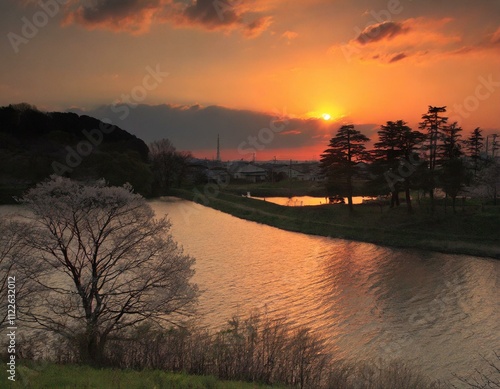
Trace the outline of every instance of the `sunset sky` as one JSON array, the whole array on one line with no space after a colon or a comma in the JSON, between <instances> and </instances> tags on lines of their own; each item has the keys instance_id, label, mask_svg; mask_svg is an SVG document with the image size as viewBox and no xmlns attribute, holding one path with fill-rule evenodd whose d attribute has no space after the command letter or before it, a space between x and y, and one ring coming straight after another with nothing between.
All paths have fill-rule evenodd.
<instances>
[{"instance_id":1,"label":"sunset sky","mask_svg":"<svg viewBox=\"0 0 500 389\"><path fill-rule=\"evenodd\" d=\"M178 149L192 151L196 156L213 158L218 133L224 159L250 159L255 151L257 159L317 159L336 130L344 123L351 123L372 138L379 126L389 120L405 120L416 129L420 118L429 105L447 106L449 118L463 127L465 136L477 126L487 133L500 133L500 0L212 0L59 0L23 1L5 0L0 2L1 38L0 45L0 106L27 101L42 110L68 110L110 120L148 142L165 137L171 139ZM249 146L249 137L257 137L257 146Z\"/></svg>"}]
</instances>

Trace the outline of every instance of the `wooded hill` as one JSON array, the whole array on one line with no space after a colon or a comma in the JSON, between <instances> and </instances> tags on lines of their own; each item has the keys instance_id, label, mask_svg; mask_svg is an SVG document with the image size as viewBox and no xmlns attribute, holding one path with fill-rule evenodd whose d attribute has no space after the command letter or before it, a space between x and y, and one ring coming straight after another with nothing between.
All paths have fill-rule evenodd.
<instances>
[{"instance_id":1,"label":"wooded hill","mask_svg":"<svg viewBox=\"0 0 500 389\"><path fill-rule=\"evenodd\" d=\"M0 108L0 203L13 203L13 196L19 196L28 188L53 174L57 174L79 180L104 179L112 185L122 185L128 181L140 194L149 195L153 177L148 164L148 147L142 140L118 127L88 116L71 113L51 112L43 112L28 104L23 103Z\"/></svg>"}]
</instances>

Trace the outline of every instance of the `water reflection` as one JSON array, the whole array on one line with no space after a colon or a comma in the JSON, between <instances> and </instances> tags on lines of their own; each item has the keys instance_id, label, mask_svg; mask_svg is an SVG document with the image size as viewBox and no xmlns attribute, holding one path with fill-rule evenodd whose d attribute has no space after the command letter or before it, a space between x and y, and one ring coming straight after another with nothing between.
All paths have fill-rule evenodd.
<instances>
[{"instance_id":1,"label":"water reflection","mask_svg":"<svg viewBox=\"0 0 500 389\"><path fill-rule=\"evenodd\" d=\"M322 197L301 196L287 197L256 197L250 196L251 198L260 200L264 201L268 201L275 204L285 206L311 206L324 205L329 203L328 198ZM361 204L366 201L375 199L371 197L357 196L353 196L353 204ZM347 198L343 198L344 202L347 203Z\"/></svg>"},{"instance_id":2,"label":"water reflection","mask_svg":"<svg viewBox=\"0 0 500 389\"><path fill-rule=\"evenodd\" d=\"M235 218L218 211L178 199L150 202L158 216L168 215L171 221L174 238L183 245L186 252L197 259L195 280L203 291L199 304L200 324L219 329L234 313L245 315L256 309L278 316L286 316L296 324L309 326L324 338L333 353L339 358L377 360L403 359L413 362L434 378L450 379L454 373L464 374L487 367L481 355L487 357L500 350L500 261L465 256L440 254L422 251L394 249L368 244L288 232L264 225ZM23 210L18 207L2 206L0 214Z\"/></svg>"},{"instance_id":3,"label":"water reflection","mask_svg":"<svg viewBox=\"0 0 500 389\"><path fill-rule=\"evenodd\" d=\"M411 250L397 250L364 243L304 235L238 219L214 210L178 200L166 202L156 201L151 204L159 216L168 213L172 222L174 237L183 244L186 251L197 258L195 280L205 292L199 302L204 324L218 329L234 313L246 314L256 308L274 315L284 315L296 323L309 326L323 336L338 357L375 360L381 357L385 359L402 358L418 363L429 374L436 378L450 378L453 373L463 373L484 365L479 354L489 355L500 346L499 294L500 261Z\"/></svg>"}]
</instances>

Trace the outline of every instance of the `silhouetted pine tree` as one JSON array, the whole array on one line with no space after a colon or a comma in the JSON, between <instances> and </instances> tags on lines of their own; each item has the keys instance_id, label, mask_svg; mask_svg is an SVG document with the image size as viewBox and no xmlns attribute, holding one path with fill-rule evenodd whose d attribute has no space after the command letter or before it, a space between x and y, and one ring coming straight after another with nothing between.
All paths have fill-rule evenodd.
<instances>
[{"instance_id":1,"label":"silhouetted pine tree","mask_svg":"<svg viewBox=\"0 0 500 389\"><path fill-rule=\"evenodd\" d=\"M353 203L352 199L353 195L353 177L356 175L359 163L368 160L368 154L365 150L365 143L369 140L365 135L354 129L354 125L343 125L337 132L335 136L331 139L328 147L321 156L320 164L323 171L327 178L327 190L329 194L339 194L347 197L350 211L353 212Z\"/></svg>"},{"instance_id":2,"label":"silhouetted pine tree","mask_svg":"<svg viewBox=\"0 0 500 389\"><path fill-rule=\"evenodd\" d=\"M423 120L420 124L420 129L427 132L428 148L428 164L429 176L427 181L429 193L431 200L431 206L434 210L434 187L435 171L438 161L438 144L442 137L442 134L447 122L448 118L440 115L442 113L446 112L446 106L440 107L429 106L426 114L422 115Z\"/></svg>"},{"instance_id":3,"label":"silhouetted pine tree","mask_svg":"<svg viewBox=\"0 0 500 389\"><path fill-rule=\"evenodd\" d=\"M378 133L379 137L379 141L374 145L375 149L373 153L375 159L375 163L384 167L384 177L391 190L391 208L395 205L399 205L399 198L398 194L400 190L405 190L408 212L412 212L410 192L410 186L411 178L417 167L421 162L418 156L418 151L419 147L425 138L424 134L418 131L413 131L402 119L394 122L390 121L385 125L382 125Z\"/></svg>"},{"instance_id":4,"label":"silhouetted pine tree","mask_svg":"<svg viewBox=\"0 0 500 389\"><path fill-rule=\"evenodd\" d=\"M468 178L466 166L463 155L460 138L462 129L455 123L443 128L443 142L440 148L441 180L441 185L447 196L451 197L452 199L453 212L456 212L455 206L456 202L456 197L463 188Z\"/></svg>"},{"instance_id":5,"label":"silhouetted pine tree","mask_svg":"<svg viewBox=\"0 0 500 389\"><path fill-rule=\"evenodd\" d=\"M482 135L482 131L479 127L474 130L465 142L467 149L467 155L472 161L474 175L476 177L479 166L479 162L481 159L481 152L483 148L483 141L484 139Z\"/></svg>"}]
</instances>

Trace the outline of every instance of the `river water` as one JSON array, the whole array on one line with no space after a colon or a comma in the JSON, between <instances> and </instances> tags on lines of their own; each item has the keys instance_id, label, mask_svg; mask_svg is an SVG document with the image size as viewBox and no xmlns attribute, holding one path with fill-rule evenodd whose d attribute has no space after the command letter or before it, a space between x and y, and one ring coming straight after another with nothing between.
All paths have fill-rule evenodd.
<instances>
[{"instance_id":1,"label":"river water","mask_svg":"<svg viewBox=\"0 0 500 389\"><path fill-rule=\"evenodd\" d=\"M150 202L158 216L168 215L172 223L171 232L187 253L197 258L195 281L203 291L199 306L202 324L219 329L234 314L246 315L255 310L272 315L285 316L294 323L308 326L325 339L330 350L336 357L359 360L402 359L418 366L432 378L451 379L454 374L466 375L476 368L483 369L487 366L481 355L489 357L500 348L500 261L461 255L449 255L425 251L396 249L369 244L290 232L236 218L218 211L180 199L168 198Z\"/></svg>"},{"instance_id":2,"label":"river water","mask_svg":"<svg viewBox=\"0 0 500 389\"><path fill-rule=\"evenodd\" d=\"M323 205L328 204L328 198L322 197L301 196L287 197L256 197L250 196L252 198L273 203L278 205L287 206L310 206ZM365 201L377 199L372 197L358 196L353 196L353 204L361 204ZM343 198L346 205L349 199Z\"/></svg>"},{"instance_id":3,"label":"river water","mask_svg":"<svg viewBox=\"0 0 500 389\"><path fill-rule=\"evenodd\" d=\"M186 252L197 259L194 280L203 292L200 298L198 310L200 324L218 330L235 314L246 315L255 310L277 317L285 317L294 324L308 326L326 341L329 350L338 359L367 360L373 362L401 359L419 367L434 379L453 380L453 374L466 375L477 369L484 370L488 367L482 356L491 359L494 351L500 352L500 261L463 255L449 255L425 251L396 249L370 244L290 232L237 218L191 202L174 198L150 201L158 217L168 215L172 225L171 232ZM2 205L0 215L21 209Z\"/></svg>"}]
</instances>

